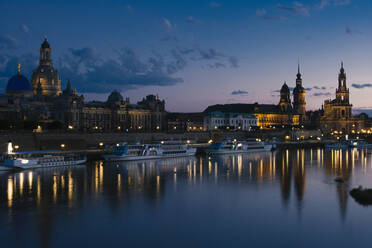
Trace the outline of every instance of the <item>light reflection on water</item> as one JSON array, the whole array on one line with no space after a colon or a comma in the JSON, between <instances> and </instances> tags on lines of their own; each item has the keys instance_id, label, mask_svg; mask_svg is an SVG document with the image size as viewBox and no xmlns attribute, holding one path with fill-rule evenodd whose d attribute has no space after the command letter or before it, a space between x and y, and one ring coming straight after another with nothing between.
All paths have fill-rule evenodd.
<instances>
[{"instance_id":1,"label":"light reflection on water","mask_svg":"<svg viewBox=\"0 0 372 248\"><path fill-rule=\"evenodd\" d=\"M372 188L372 151L347 150L299 149L278 151L274 153L228 155L209 157L194 157L160 160L114 163L106 163L99 161L83 166L44 169L0 174L0 237L3 244L33 247L73 247L86 244L94 247L109 241L113 244L121 245L121 236L126 239L127 245L148 246L161 239L163 247L171 247L173 242L184 241L179 246L199 246L208 245L219 246L255 244L262 246L293 246L312 247L316 245L345 246L352 245L367 246L368 233L372 208L360 207L349 195L349 189L361 185ZM312 235L323 235L324 230L332 230L322 244L312 239ZM177 233L169 240L159 230ZM346 183L334 183L335 177L342 177ZM212 240L206 236L212 229L214 234ZM70 243L78 231L80 239ZM273 236L271 240L262 240L266 235ZM18 230L28 231L25 235L19 235ZM351 236L345 230L354 229ZM249 230L253 232L252 236L244 234ZM199 224L194 226L192 219Z\"/></svg>"}]
</instances>

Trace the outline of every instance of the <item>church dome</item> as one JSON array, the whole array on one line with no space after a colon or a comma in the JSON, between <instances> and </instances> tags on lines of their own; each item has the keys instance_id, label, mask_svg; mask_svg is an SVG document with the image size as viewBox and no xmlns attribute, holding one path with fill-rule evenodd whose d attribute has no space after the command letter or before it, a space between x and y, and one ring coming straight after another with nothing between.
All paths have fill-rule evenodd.
<instances>
[{"instance_id":1,"label":"church dome","mask_svg":"<svg viewBox=\"0 0 372 248\"><path fill-rule=\"evenodd\" d=\"M284 83L280 91L280 93L289 93L290 92L289 88L286 83Z\"/></svg>"},{"instance_id":2,"label":"church dome","mask_svg":"<svg viewBox=\"0 0 372 248\"><path fill-rule=\"evenodd\" d=\"M23 91L32 91L31 86L27 78L22 75L19 72L18 74L9 79L6 89L6 93L16 92Z\"/></svg>"},{"instance_id":3,"label":"church dome","mask_svg":"<svg viewBox=\"0 0 372 248\"><path fill-rule=\"evenodd\" d=\"M115 91L111 93L108 98L107 102L122 102L124 100L122 96L119 92Z\"/></svg>"}]
</instances>

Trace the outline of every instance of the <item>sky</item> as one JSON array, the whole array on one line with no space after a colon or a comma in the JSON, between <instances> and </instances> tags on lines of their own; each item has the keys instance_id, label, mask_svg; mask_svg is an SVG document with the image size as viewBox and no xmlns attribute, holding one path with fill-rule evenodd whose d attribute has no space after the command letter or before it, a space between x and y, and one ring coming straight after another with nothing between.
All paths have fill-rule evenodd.
<instances>
[{"instance_id":1,"label":"sky","mask_svg":"<svg viewBox=\"0 0 372 248\"><path fill-rule=\"evenodd\" d=\"M313 0L309 1L237 0L194 1L190 0L160 0L156 1L136 0L75 1L1 0L0 5L0 93L4 92L8 79L16 73L18 61L22 64L22 73L29 78L38 61L40 46L46 36L52 48L53 65L59 71L63 88L69 79L73 87L88 100L105 100L110 92L117 90L134 103L149 94L157 94L166 101L166 110L178 112L202 112L208 105L232 103L262 103L277 104L279 100L278 91L285 81L294 88L299 60L304 86L306 90L307 110L319 109L325 99L334 98L341 61L343 61L347 76L347 85L350 89L350 99L355 109L360 111L372 109L370 98L372 91L372 14L372 1L358 0Z\"/></svg>"}]
</instances>

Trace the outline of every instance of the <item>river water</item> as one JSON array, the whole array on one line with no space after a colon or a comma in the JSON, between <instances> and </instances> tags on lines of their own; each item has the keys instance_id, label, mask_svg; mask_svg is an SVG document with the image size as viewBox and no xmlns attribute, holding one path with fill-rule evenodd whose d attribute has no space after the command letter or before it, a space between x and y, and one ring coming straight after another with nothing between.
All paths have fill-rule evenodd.
<instances>
[{"instance_id":1,"label":"river water","mask_svg":"<svg viewBox=\"0 0 372 248\"><path fill-rule=\"evenodd\" d=\"M360 185L372 188L372 151L315 149L309 150L300 149L263 153L206 157L195 157L150 161L115 163L94 162L81 166L37 170L0 174L0 237L1 247L278 247L371 247L372 207L360 206L349 194L349 190ZM345 182L337 183L333 180L341 176Z\"/></svg>"}]
</instances>

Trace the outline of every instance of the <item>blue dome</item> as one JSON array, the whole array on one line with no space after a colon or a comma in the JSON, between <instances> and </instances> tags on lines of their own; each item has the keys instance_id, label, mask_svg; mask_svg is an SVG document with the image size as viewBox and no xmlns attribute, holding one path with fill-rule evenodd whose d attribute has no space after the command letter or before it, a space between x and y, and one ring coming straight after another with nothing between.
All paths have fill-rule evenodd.
<instances>
[{"instance_id":1,"label":"blue dome","mask_svg":"<svg viewBox=\"0 0 372 248\"><path fill-rule=\"evenodd\" d=\"M18 74L9 79L6 89L6 92L23 91L32 91L31 85L30 84L27 78L22 75L18 73Z\"/></svg>"}]
</instances>

